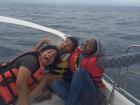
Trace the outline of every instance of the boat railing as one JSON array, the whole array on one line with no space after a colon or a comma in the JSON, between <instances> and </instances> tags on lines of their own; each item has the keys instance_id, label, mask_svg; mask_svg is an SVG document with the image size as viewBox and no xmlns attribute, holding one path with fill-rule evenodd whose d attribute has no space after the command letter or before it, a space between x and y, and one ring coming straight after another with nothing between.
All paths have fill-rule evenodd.
<instances>
[{"instance_id":1,"label":"boat railing","mask_svg":"<svg viewBox=\"0 0 140 105\"><path fill-rule=\"evenodd\" d=\"M128 81L128 74L131 73L132 74L133 73L140 76L140 73L132 71L131 72L129 65L126 69L126 70L122 77L124 80L123 85L124 83L124 89L126 90L127 85ZM140 45L132 45L130 46L126 49L126 53L128 53L130 49L135 48L139 48L140 50Z\"/></svg>"},{"instance_id":2,"label":"boat railing","mask_svg":"<svg viewBox=\"0 0 140 105\"><path fill-rule=\"evenodd\" d=\"M107 105L111 105L110 104L112 100L113 95L115 91L116 90L123 94L125 96L137 105L140 105L140 100L135 97L122 88L120 87L118 83L112 80L111 78L104 74L104 77L108 80L110 81L113 86L113 88L109 97Z\"/></svg>"},{"instance_id":3,"label":"boat railing","mask_svg":"<svg viewBox=\"0 0 140 105\"><path fill-rule=\"evenodd\" d=\"M135 97L126 91L126 89L128 81L128 73L134 73L138 75L140 75L140 73L135 72L131 71L130 70L130 66L126 67L125 73L120 67L119 70L118 69L117 73L114 80L113 80L108 76L105 74L104 75L105 78L111 83L113 87L110 95L108 101L108 105L111 103L113 94L114 94L115 90L119 91L121 93L137 105L140 105L140 100ZM133 45L129 46L126 50L126 53L128 53L131 48L140 48L140 45ZM121 85L122 83L123 85L124 86Z\"/></svg>"}]
</instances>

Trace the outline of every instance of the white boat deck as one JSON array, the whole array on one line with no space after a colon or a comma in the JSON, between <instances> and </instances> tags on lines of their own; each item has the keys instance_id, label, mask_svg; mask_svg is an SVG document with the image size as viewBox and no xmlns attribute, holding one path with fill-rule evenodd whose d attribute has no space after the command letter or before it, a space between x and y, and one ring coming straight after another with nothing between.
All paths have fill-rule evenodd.
<instances>
[{"instance_id":1,"label":"white boat deck","mask_svg":"<svg viewBox=\"0 0 140 105\"><path fill-rule=\"evenodd\" d=\"M32 104L30 105L64 105L64 101L60 99L57 95L53 95L51 99L44 101L36 103L37 102L32 101Z\"/></svg>"}]
</instances>

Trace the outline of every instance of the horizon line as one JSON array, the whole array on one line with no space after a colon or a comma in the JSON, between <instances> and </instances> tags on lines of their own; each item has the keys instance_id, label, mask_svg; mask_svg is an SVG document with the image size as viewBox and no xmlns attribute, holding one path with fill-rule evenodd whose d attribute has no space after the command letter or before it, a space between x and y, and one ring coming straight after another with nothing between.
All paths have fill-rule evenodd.
<instances>
[{"instance_id":1,"label":"horizon line","mask_svg":"<svg viewBox=\"0 0 140 105\"><path fill-rule=\"evenodd\" d=\"M17 2L9 2L4 1L0 2L0 3L5 4L5 3L12 4L37 4L50 5L63 5L76 6L122 6L120 7L124 6L127 7L125 6L135 7L133 6L138 7L140 7L140 5L137 5L135 4L136 5L132 4L134 5L124 4L109 4L105 3L107 4L101 3L95 3L91 4L87 3L49 3L45 2L43 3L37 2L33 2L29 1L29 2L24 1L20 2L19 1Z\"/></svg>"}]
</instances>

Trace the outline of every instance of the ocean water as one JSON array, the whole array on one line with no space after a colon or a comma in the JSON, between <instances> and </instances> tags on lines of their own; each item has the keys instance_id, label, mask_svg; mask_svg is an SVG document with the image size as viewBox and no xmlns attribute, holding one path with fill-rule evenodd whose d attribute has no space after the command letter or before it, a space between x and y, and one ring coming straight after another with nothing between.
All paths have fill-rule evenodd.
<instances>
[{"instance_id":1,"label":"ocean water","mask_svg":"<svg viewBox=\"0 0 140 105\"><path fill-rule=\"evenodd\" d=\"M56 29L70 35L78 38L80 42L81 42L87 39L95 37L102 41L105 47L107 55L119 55L125 52L128 46L134 44L140 44L140 7L123 7L115 6L117 7L109 6L72 6L56 5L36 4L0 4L0 15L5 16L16 18L29 21L52 28ZM15 26L17 25L12 25L0 23L0 62L6 61L16 55L16 54L30 50L40 38L42 38L45 34L44 32L35 30L30 28L20 27ZM138 69L133 70L136 72L129 76L129 78L127 90L136 97L140 99L140 94L139 96L140 88L140 75L137 74L140 73ZM113 76L114 70L112 70L107 72ZM136 65L140 67L140 63ZM132 51L135 52L134 48Z\"/></svg>"}]
</instances>

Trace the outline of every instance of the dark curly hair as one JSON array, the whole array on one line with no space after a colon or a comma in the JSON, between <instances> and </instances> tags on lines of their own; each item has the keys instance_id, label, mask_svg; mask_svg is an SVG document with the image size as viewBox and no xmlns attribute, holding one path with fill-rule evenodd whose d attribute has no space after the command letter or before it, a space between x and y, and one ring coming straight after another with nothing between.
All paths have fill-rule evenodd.
<instances>
[{"instance_id":1,"label":"dark curly hair","mask_svg":"<svg viewBox=\"0 0 140 105\"><path fill-rule=\"evenodd\" d=\"M47 50L52 49L56 50L57 53L55 58L54 62L46 67L44 67L50 69L57 65L60 60L60 56L59 51L57 47L53 45L47 45L45 46L44 47L40 49L39 54Z\"/></svg>"}]
</instances>

